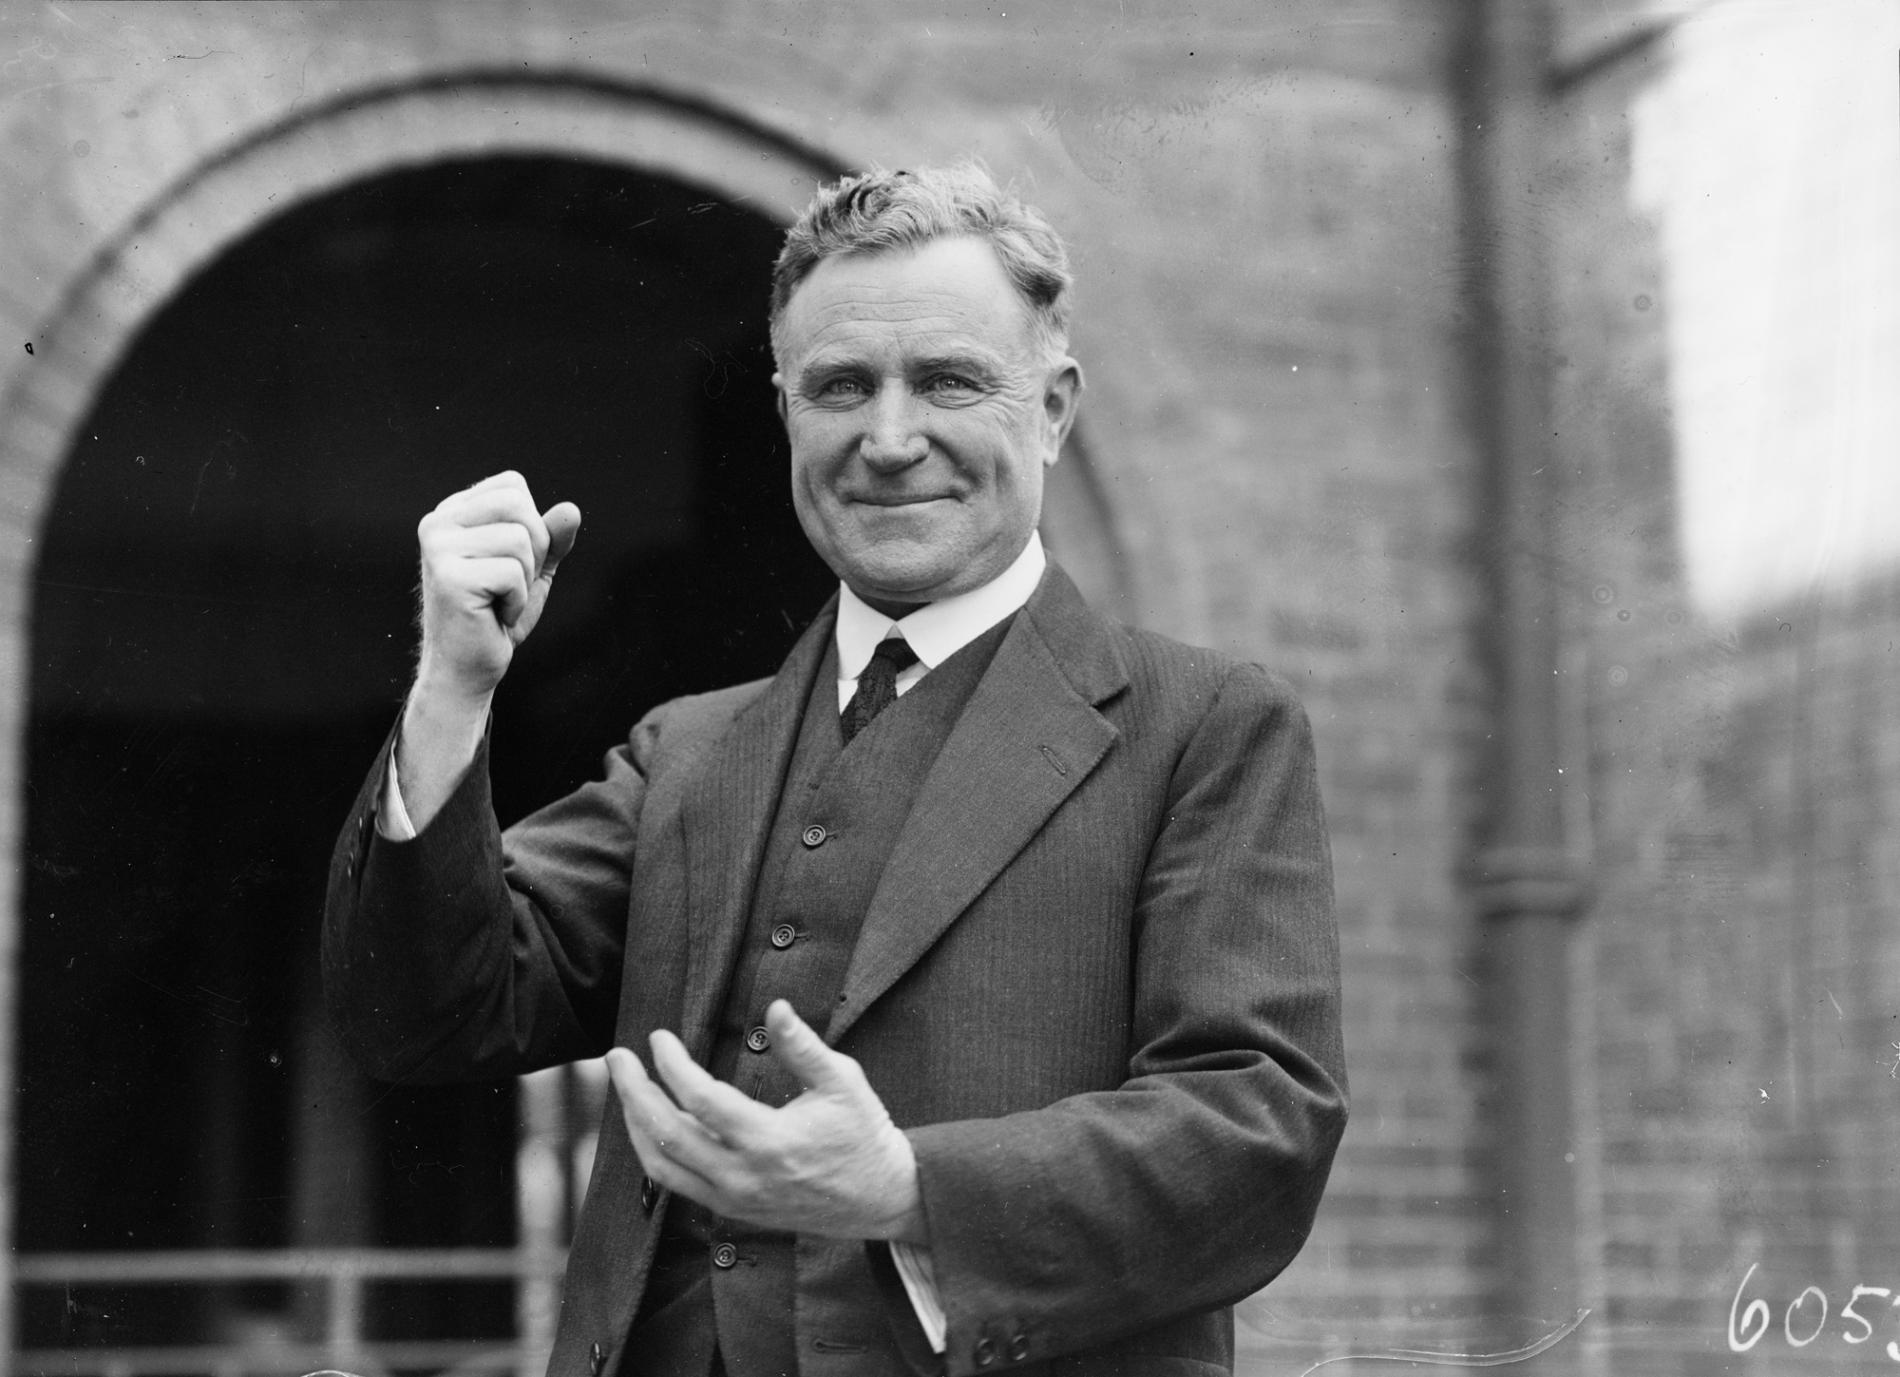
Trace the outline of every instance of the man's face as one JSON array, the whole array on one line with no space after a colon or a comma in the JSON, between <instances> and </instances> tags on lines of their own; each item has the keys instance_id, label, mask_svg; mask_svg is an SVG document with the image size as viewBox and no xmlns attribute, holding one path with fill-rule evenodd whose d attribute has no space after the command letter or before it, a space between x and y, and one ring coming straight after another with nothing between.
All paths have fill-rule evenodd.
<instances>
[{"instance_id":1,"label":"man's face","mask_svg":"<svg viewBox=\"0 0 1900 1377\"><path fill-rule=\"evenodd\" d=\"M918 249L836 257L821 261L790 297L780 323L780 410L790 438L794 505L817 553L852 590L874 604L920 604L979 587L1003 571L1023 549L1039 517L1044 469L1054 463L1072 419L1081 375L1072 359L1050 360L1036 348L1028 310L985 240L960 237L935 240Z\"/></svg>"}]
</instances>

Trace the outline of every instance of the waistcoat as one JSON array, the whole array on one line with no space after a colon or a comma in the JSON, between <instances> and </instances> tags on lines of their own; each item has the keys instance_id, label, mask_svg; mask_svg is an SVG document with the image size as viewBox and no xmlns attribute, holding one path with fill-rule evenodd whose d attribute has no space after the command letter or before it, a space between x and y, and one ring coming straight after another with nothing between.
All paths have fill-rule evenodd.
<instances>
[{"instance_id":1,"label":"waistcoat","mask_svg":"<svg viewBox=\"0 0 1900 1377\"><path fill-rule=\"evenodd\" d=\"M923 781L1008 629L1009 618L950 656L844 745L836 695L837 665L834 645L813 682L760 867L743 942L728 983L709 1063L710 1072L768 1106L783 1106L803 1090L771 1053L763 1013L772 999L787 998L804 1021L822 1034L842 989L861 923ZM726 1219L681 1197L671 1200L644 1299L629 1341L621 1377L645 1377L649 1373L702 1377L710 1368L714 1339L729 1377L794 1377L798 1370L794 1321L796 1236ZM847 1351L866 1342L889 1343L881 1315L867 1315L853 1332L812 1338Z\"/></svg>"}]
</instances>

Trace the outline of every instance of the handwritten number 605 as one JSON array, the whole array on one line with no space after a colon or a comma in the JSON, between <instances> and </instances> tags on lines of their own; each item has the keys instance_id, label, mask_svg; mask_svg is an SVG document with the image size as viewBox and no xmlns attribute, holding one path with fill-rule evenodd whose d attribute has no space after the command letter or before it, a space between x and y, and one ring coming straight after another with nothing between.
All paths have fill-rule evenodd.
<instances>
[{"instance_id":1,"label":"handwritten number 605","mask_svg":"<svg viewBox=\"0 0 1900 1377\"><path fill-rule=\"evenodd\" d=\"M1732 1300L1727 1335L1729 1350L1738 1354L1752 1349L1772 1327L1772 1312L1766 1300L1755 1298L1743 1304L1743 1295L1759 1264L1750 1266ZM1799 1349L1812 1344L1827 1326L1829 1307L1827 1295L1819 1287L1809 1286L1787 1305L1783 1319L1783 1334L1790 1346ZM1850 1345L1864 1344L1874 1337L1875 1323L1855 1308L1865 1297L1891 1298L1891 1308L1900 1309L1900 1299L1888 1288L1857 1285L1839 1315L1847 1329L1841 1336ZM1820 1305L1819 1317L1805 1336L1797 1337L1795 1327L1798 1313L1804 1309L1811 1295ZM1884 1346L1887 1357L1900 1364L1900 1341L1890 1341Z\"/></svg>"}]
</instances>

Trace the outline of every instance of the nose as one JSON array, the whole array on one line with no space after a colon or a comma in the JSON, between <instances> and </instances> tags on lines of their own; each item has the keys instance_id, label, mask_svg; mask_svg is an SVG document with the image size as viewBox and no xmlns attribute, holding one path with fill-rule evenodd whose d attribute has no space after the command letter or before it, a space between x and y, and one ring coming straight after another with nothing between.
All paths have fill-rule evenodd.
<instances>
[{"instance_id":1,"label":"nose","mask_svg":"<svg viewBox=\"0 0 1900 1377\"><path fill-rule=\"evenodd\" d=\"M881 388L864 413L865 429L860 442L861 456L875 469L895 471L921 461L928 453L928 442L920 426L919 404L901 384L891 383Z\"/></svg>"}]
</instances>

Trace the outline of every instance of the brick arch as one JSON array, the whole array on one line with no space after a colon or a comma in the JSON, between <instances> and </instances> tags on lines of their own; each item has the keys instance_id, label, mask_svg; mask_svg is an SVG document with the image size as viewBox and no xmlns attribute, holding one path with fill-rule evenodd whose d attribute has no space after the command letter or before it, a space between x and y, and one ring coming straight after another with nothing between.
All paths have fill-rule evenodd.
<instances>
[{"instance_id":1,"label":"brick arch","mask_svg":"<svg viewBox=\"0 0 1900 1377\"><path fill-rule=\"evenodd\" d=\"M11 1009L20 931L20 876L31 597L34 546L75 431L119 360L148 320L199 270L268 219L298 203L365 177L457 157L529 153L612 162L697 186L783 225L801 211L818 185L847 170L844 164L740 115L678 93L583 75L474 72L420 79L351 94L263 127L192 169L103 245L71 284L35 338L35 366L25 370L0 410L0 446L9 478L0 512L0 734L0 975L0 1009ZM1047 519L1053 538L1086 588L1125 602L1125 561L1106 500L1078 437L1048 494ZM0 1355L12 1348L10 1251L0 1245ZM0 1097L0 1180L12 1180L13 1129L9 1096ZM14 1084L15 1050L11 1018L0 1018L0 1086ZM11 1200L0 1190L0 1241L12 1234Z\"/></svg>"}]
</instances>

